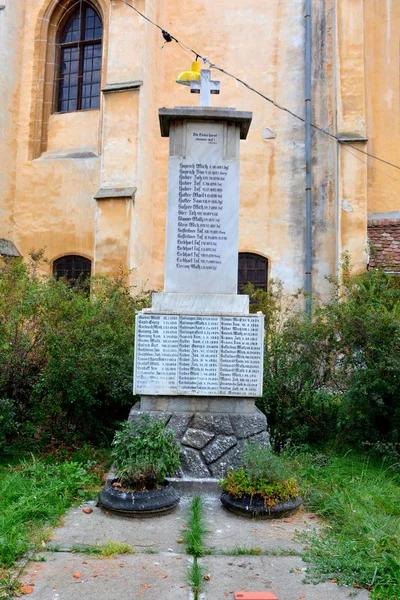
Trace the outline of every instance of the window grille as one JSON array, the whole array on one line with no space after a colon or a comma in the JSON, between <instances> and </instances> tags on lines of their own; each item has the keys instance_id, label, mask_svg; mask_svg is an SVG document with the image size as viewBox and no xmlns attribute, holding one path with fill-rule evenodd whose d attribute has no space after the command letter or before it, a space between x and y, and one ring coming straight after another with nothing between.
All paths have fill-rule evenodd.
<instances>
[{"instance_id":1,"label":"window grille","mask_svg":"<svg viewBox=\"0 0 400 600\"><path fill-rule=\"evenodd\" d=\"M257 289L267 290L268 276L268 261L265 257L252 253L239 253L238 268L238 293L241 294L248 283L253 284L254 288Z\"/></svg>"},{"instance_id":2,"label":"window grille","mask_svg":"<svg viewBox=\"0 0 400 600\"><path fill-rule=\"evenodd\" d=\"M82 284L91 276L91 262L89 259L76 255L70 255L59 258L53 262L53 273L56 278L65 278L69 283L73 284L77 283Z\"/></svg>"}]
</instances>

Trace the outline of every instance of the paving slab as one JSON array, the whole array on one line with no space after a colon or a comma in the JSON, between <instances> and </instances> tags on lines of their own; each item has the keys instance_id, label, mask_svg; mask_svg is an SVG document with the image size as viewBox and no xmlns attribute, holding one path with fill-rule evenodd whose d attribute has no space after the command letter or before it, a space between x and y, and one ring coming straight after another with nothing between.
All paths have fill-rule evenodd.
<instances>
[{"instance_id":1,"label":"paving slab","mask_svg":"<svg viewBox=\"0 0 400 600\"><path fill-rule=\"evenodd\" d=\"M109 541L118 541L129 544L137 551L153 550L159 552L182 552L182 545L178 542L182 537L191 497L184 497L177 508L170 514L152 518L134 518L122 517L97 507L95 502L86 503L85 506L92 508L93 512L89 515L82 512L82 506L71 509L66 515L62 526L55 529L52 539L48 546L67 550L79 546L105 544ZM260 548L263 553L301 552L302 545L294 539L297 531L309 531L319 525L314 516L301 510L288 519L264 520L246 519L228 511L223 507L218 497L211 496L203 498L207 531L206 546L215 553L231 551L238 547Z\"/></svg>"},{"instance_id":2,"label":"paving slab","mask_svg":"<svg viewBox=\"0 0 400 600\"><path fill-rule=\"evenodd\" d=\"M22 582L33 587L32 600L113 600L121 596L127 600L143 599L194 600L187 581L188 568L192 559L186 555L181 536L187 519L191 496L181 497L180 505L170 514L152 518L133 518L121 517L99 508L94 501L70 509L46 546L46 562L28 563ZM295 538L297 531L308 531L320 528L321 524L315 516L301 509L288 519L268 520L247 519L226 511L216 496L203 497L207 532L206 546L213 553L200 560L211 579L204 582L204 594L200 595L201 600L233 600L235 591L270 591L281 600L343 600L355 595L360 600L369 598L368 591L336 586L333 582L310 585L302 582L307 566L301 559L301 545ZM134 549L135 554L104 559L70 551L79 546L104 545L109 541L127 543ZM261 550L261 556L231 556L238 547ZM82 508L92 508L90 514L84 513Z\"/></svg>"},{"instance_id":3,"label":"paving slab","mask_svg":"<svg viewBox=\"0 0 400 600\"><path fill-rule=\"evenodd\" d=\"M300 509L293 515L286 519L274 519L270 520L250 519L238 516L224 508L218 498L212 497L205 497L204 502L208 532L206 540L207 546L215 552L222 551L231 551L238 547L253 548L260 548L263 553L301 552L302 548L301 544L294 539L298 531L310 531L320 526L315 516Z\"/></svg>"},{"instance_id":4,"label":"paving slab","mask_svg":"<svg viewBox=\"0 0 400 600\"><path fill-rule=\"evenodd\" d=\"M33 600L114 600L118 598L133 600L137 598L144 600L168 599L188 600L190 592L186 579L188 562L185 557L173 555L167 556L125 555L108 559L101 559L68 553L46 553L47 558L46 562L30 563L22 580L23 584L33 587L33 591L28 597Z\"/></svg>"},{"instance_id":5,"label":"paving slab","mask_svg":"<svg viewBox=\"0 0 400 600\"><path fill-rule=\"evenodd\" d=\"M96 506L96 502L87 502L84 506L94 509L91 514L82 513L82 506L71 509L67 512L62 526L55 529L53 536L48 545L48 548L71 549L77 546L103 545L110 541L117 541L128 544L138 552L149 550L160 552L173 551L177 553L182 552L182 546L176 541L181 538L189 502L189 499L181 501L179 507L169 514L151 518L131 518L117 515Z\"/></svg>"},{"instance_id":6,"label":"paving slab","mask_svg":"<svg viewBox=\"0 0 400 600\"><path fill-rule=\"evenodd\" d=\"M210 575L210 579L205 585L205 599L216 600L234 600L234 591L267 591L276 595L279 600L347 600L352 597L358 600L366 600L370 597L366 590L356 590L351 587L340 587L333 583L327 582L316 584L306 584L302 582L306 565L299 556L281 556L277 557L269 556L252 557L246 556L231 557L223 556L210 556L200 560Z\"/></svg>"}]
</instances>

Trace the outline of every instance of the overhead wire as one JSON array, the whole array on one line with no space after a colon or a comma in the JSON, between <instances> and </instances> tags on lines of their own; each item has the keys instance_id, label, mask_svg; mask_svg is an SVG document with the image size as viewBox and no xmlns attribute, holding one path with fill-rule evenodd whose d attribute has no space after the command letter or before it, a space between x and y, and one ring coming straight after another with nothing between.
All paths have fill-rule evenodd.
<instances>
[{"instance_id":1,"label":"overhead wire","mask_svg":"<svg viewBox=\"0 0 400 600\"><path fill-rule=\"evenodd\" d=\"M280 104L252 86L245 81L215 64L204 56L178 39L153 20L148 17L134 6L125 0L120 0L125 4L135 11L139 15L148 22L157 28L161 31L165 41L174 41L183 49L195 55L196 59L199 58L212 69L216 70L233 79L251 91L270 103L278 109L287 113L303 123L306 123L306 119L288 108ZM394 168L400 170L400 165L398 165L351 144L346 140L311 122L310 124L312 128L338 142L344 147L349 147L360 153Z\"/></svg>"}]
</instances>

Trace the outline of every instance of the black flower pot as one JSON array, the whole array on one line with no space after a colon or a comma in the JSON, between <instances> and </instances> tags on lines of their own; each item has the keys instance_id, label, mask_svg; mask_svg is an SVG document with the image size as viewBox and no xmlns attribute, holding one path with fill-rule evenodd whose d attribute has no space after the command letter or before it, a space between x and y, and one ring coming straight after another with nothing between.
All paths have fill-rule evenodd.
<instances>
[{"instance_id":1,"label":"black flower pot","mask_svg":"<svg viewBox=\"0 0 400 600\"><path fill-rule=\"evenodd\" d=\"M168 484L156 490L145 492L130 492L112 487L112 480L100 491L98 500L101 507L124 516L133 517L150 517L165 514L173 510L180 500L179 496L173 487Z\"/></svg>"},{"instance_id":2,"label":"black flower pot","mask_svg":"<svg viewBox=\"0 0 400 600\"><path fill-rule=\"evenodd\" d=\"M250 518L269 519L273 519L285 517L292 515L302 503L302 497L297 497L292 500L276 504L274 507L268 507L262 497L257 495L251 496L246 494L239 498L236 498L224 490L221 496L221 503L230 511L240 515Z\"/></svg>"}]
</instances>

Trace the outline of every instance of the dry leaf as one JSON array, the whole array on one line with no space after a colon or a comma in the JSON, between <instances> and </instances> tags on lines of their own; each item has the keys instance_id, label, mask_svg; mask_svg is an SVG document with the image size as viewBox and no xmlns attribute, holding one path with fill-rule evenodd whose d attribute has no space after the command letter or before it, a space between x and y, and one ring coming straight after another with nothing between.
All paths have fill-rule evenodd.
<instances>
[{"instance_id":1,"label":"dry leaf","mask_svg":"<svg viewBox=\"0 0 400 600\"><path fill-rule=\"evenodd\" d=\"M91 514L93 511L93 509L89 507L86 507L82 509L82 512L86 514Z\"/></svg>"},{"instance_id":2,"label":"dry leaf","mask_svg":"<svg viewBox=\"0 0 400 600\"><path fill-rule=\"evenodd\" d=\"M21 588L22 593L26 595L29 594L30 594L34 591L33 588L33 587L26 585L22 585Z\"/></svg>"},{"instance_id":3,"label":"dry leaf","mask_svg":"<svg viewBox=\"0 0 400 600\"><path fill-rule=\"evenodd\" d=\"M177 543L179 543L180 544L184 542L183 538L179 538L178 540L177 538Z\"/></svg>"},{"instance_id":4,"label":"dry leaf","mask_svg":"<svg viewBox=\"0 0 400 600\"><path fill-rule=\"evenodd\" d=\"M73 578L77 579L81 578L81 573L77 572L72 574Z\"/></svg>"}]
</instances>

